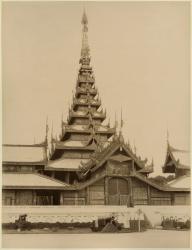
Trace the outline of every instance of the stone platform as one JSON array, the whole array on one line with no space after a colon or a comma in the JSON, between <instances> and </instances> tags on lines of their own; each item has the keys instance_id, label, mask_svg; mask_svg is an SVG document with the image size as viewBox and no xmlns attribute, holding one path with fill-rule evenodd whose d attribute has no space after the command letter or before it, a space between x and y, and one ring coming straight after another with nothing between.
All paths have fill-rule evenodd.
<instances>
[{"instance_id":1,"label":"stone platform","mask_svg":"<svg viewBox=\"0 0 192 250\"><path fill-rule=\"evenodd\" d=\"M140 209L142 212L139 219L143 219L145 214L152 226L157 226L161 224L162 216L171 218L171 216L184 219L190 217L190 206L136 206L132 208L124 206L102 206L96 205L98 206L3 206L2 211L2 223L6 223L13 222L18 218L20 214L27 214L27 220L31 222L48 222L52 223L57 222L91 222L99 218L104 218L110 216L115 216L119 223L124 223L125 227L129 225L128 221L131 219L138 219L138 210Z\"/></svg>"}]
</instances>

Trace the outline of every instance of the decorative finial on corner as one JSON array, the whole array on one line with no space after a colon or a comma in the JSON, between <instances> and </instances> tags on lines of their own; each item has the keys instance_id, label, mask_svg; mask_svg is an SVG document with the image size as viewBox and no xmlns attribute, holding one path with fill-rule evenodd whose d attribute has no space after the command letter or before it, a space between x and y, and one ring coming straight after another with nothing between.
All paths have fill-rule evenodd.
<instances>
[{"instance_id":1,"label":"decorative finial on corner","mask_svg":"<svg viewBox=\"0 0 192 250\"><path fill-rule=\"evenodd\" d=\"M63 118L63 113L62 111L61 120L61 130L62 136L64 131L63 128L64 123Z\"/></svg>"},{"instance_id":2,"label":"decorative finial on corner","mask_svg":"<svg viewBox=\"0 0 192 250\"><path fill-rule=\"evenodd\" d=\"M121 130L122 128L124 123L123 122L123 121L122 108L121 106Z\"/></svg>"},{"instance_id":3,"label":"decorative finial on corner","mask_svg":"<svg viewBox=\"0 0 192 250\"><path fill-rule=\"evenodd\" d=\"M115 113L115 125L114 123L115 130L117 130L118 124L116 112Z\"/></svg>"},{"instance_id":4,"label":"decorative finial on corner","mask_svg":"<svg viewBox=\"0 0 192 250\"><path fill-rule=\"evenodd\" d=\"M169 132L167 128L167 142L169 142Z\"/></svg>"},{"instance_id":5,"label":"decorative finial on corner","mask_svg":"<svg viewBox=\"0 0 192 250\"><path fill-rule=\"evenodd\" d=\"M110 117L108 120L108 126L110 129Z\"/></svg>"},{"instance_id":6,"label":"decorative finial on corner","mask_svg":"<svg viewBox=\"0 0 192 250\"><path fill-rule=\"evenodd\" d=\"M169 140L169 132L167 128L167 132L166 136L167 138L166 139L167 143L167 147L171 146L170 145Z\"/></svg>"},{"instance_id":7,"label":"decorative finial on corner","mask_svg":"<svg viewBox=\"0 0 192 250\"><path fill-rule=\"evenodd\" d=\"M47 143L48 141L48 133L49 129L48 124L48 115L46 118L46 132L45 139Z\"/></svg>"},{"instance_id":8,"label":"decorative finial on corner","mask_svg":"<svg viewBox=\"0 0 192 250\"><path fill-rule=\"evenodd\" d=\"M137 149L135 145L135 139L134 142L134 152L136 156L137 150Z\"/></svg>"},{"instance_id":9,"label":"decorative finial on corner","mask_svg":"<svg viewBox=\"0 0 192 250\"><path fill-rule=\"evenodd\" d=\"M53 141L53 121L52 121L51 134L51 141Z\"/></svg>"}]
</instances>

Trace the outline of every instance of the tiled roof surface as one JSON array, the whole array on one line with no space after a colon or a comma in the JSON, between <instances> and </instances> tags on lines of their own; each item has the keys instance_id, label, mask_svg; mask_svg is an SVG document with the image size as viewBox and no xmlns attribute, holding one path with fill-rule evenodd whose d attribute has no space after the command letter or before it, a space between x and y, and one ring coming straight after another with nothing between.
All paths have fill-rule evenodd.
<instances>
[{"instance_id":1,"label":"tiled roof surface","mask_svg":"<svg viewBox=\"0 0 192 250\"><path fill-rule=\"evenodd\" d=\"M48 166L49 167L55 168L70 169L76 169L76 171L79 167L81 163L81 162L85 163L89 160L83 159L70 159L65 158L61 159L52 161L49 161Z\"/></svg>"},{"instance_id":2,"label":"tiled roof surface","mask_svg":"<svg viewBox=\"0 0 192 250\"><path fill-rule=\"evenodd\" d=\"M19 173L4 173L2 174L2 178L3 186L15 187L19 186L28 187L65 187L69 185L65 183L64 183L46 176L35 173L23 173L17 172Z\"/></svg>"},{"instance_id":3,"label":"tiled roof surface","mask_svg":"<svg viewBox=\"0 0 192 250\"><path fill-rule=\"evenodd\" d=\"M42 147L38 146L29 146L23 145L25 146L17 145L19 146L11 145L7 146L7 145L2 147L2 154L3 162L30 162L28 163L36 162L40 162L46 160L45 149L42 145Z\"/></svg>"},{"instance_id":4,"label":"tiled roof surface","mask_svg":"<svg viewBox=\"0 0 192 250\"><path fill-rule=\"evenodd\" d=\"M190 188L191 186L191 180L190 176L185 176L187 175L183 176L182 176L175 179L169 182L168 184L170 187L179 188Z\"/></svg>"}]
</instances>

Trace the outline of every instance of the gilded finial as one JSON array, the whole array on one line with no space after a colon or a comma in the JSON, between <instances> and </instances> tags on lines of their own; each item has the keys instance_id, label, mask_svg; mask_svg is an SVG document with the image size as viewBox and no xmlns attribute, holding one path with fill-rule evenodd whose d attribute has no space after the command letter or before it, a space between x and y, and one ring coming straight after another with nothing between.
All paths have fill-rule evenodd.
<instances>
[{"instance_id":1,"label":"gilded finial","mask_svg":"<svg viewBox=\"0 0 192 250\"><path fill-rule=\"evenodd\" d=\"M47 149L48 147L48 133L49 129L48 124L48 115L46 118L46 125L45 138L45 142Z\"/></svg>"},{"instance_id":2,"label":"gilded finial","mask_svg":"<svg viewBox=\"0 0 192 250\"><path fill-rule=\"evenodd\" d=\"M88 34L87 36L88 28L88 21L87 16L85 12L85 10L84 10L81 23L82 23L83 27L82 34L82 45L81 54L80 63L83 65L89 65L90 63L90 58L89 51L90 51L88 43Z\"/></svg>"},{"instance_id":3,"label":"gilded finial","mask_svg":"<svg viewBox=\"0 0 192 250\"><path fill-rule=\"evenodd\" d=\"M137 150L137 149L135 145L135 139L134 142L134 152L136 156Z\"/></svg>"}]
</instances>

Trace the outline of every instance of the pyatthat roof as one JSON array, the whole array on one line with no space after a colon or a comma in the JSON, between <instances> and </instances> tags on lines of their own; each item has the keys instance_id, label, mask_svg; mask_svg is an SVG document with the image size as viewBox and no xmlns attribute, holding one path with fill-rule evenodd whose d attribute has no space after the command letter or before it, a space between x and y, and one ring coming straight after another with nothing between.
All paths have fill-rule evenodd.
<instances>
[{"instance_id":1,"label":"pyatthat roof","mask_svg":"<svg viewBox=\"0 0 192 250\"><path fill-rule=\"evenodd\" d=\"M45 146L43 145L3 145L2 150L2 154L3 162L6 163L29 163L43 163L46 159L46 155Z\"/></svg>"},{"instance_id":2,"label":"pyatthat roof","mask_svg":"<svg viewBox=\"0 0 192 250\"><path fill-rule=\"evenodd\" d=\"M169 182L168 184L170 187L179 188L189 188L190 190L191 184L191 180L190 176L188 176L184 175L184 176L179 177Z\"/></svg>"},{"instance_id":3,"label":"pyatthat roof","mask_svg":"<svg viewBox=\"0 0 192 250\"><path fill-rule=\"evenodd\" d=\"M68 184L62 182L44 175L43 175L36 173L28 173L19 172L15 173L3 173L2 176L3 188L18 188L25 189L23 188L30 189L38 189L38 188L42 189L53 188L63 188L69 186Z\"/></svg>"},{"instance_id":4,"label":"pyatthat roof","mask_svg":"<svg viewBox=\"0 0 192 250\"><path fill-rule=\"evenodd\" d=\"M72 159L62 158L62 159L51 161L48 162L48 164L45 169L50 169L54 170L52 169L59 170L66 170L70 171L71 169L71 171L76 170L76 171L78 170L80 165L82 164L80 163L85 163L89 160L83 159Z\"/></svg>"}]
</instances>

